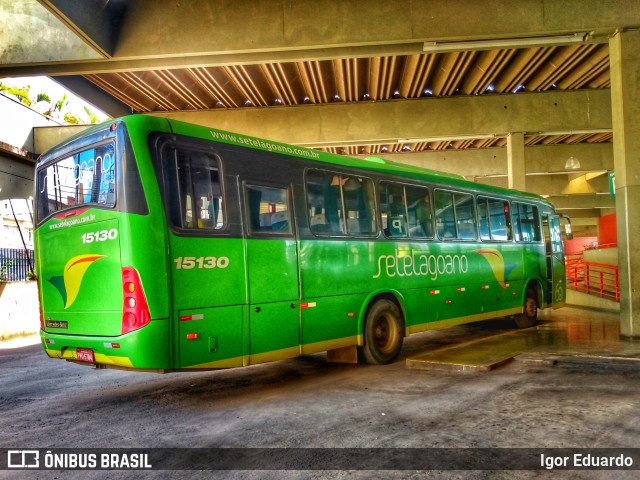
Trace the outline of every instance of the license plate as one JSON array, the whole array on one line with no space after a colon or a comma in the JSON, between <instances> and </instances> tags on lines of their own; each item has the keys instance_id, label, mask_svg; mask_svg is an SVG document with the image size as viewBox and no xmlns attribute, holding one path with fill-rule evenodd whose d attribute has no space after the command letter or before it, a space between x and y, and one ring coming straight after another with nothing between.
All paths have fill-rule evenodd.
<instances>
[{"instance_id":1,"label":"license plate","mask_svg":"<svg viewBox=\"0 0 640 480\"><path fill-rule=\"evenodd\" d=\"M76 355L78 360L80 361L93 363L95 361L94 359L94 355L93 350L90 349L78 348L76 350Z\"/></svg>"}]
</instances>

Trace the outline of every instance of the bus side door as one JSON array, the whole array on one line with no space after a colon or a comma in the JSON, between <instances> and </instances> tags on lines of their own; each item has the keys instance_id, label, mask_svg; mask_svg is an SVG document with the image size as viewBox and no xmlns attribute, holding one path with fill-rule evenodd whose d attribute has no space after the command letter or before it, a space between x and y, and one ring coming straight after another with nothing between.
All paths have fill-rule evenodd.
<instances>
[{"instance_id":1,"label":"bus side door","mask_svg":"<svg viewBox=\"0 0 640 480\"><path fill-rule=\"evenodd\" d=\"M227 203L233 204L233 186L229 186L225 202L222 190L220 159L211 151L196 144L169 141L161 149L161 167L164 171L165 203L169 226L169 265L171 273L171 292L175 323L174 363L181 368L223 368L243 366L245 359L245 340L246 288L245 281L246 272L244 243L239 227L233 232L230 223L239 224L239 219L235 220L233 209L229 209Z\"/></svg>"},{"instance_id":2,"label":"bus side door","mask_svg":"<svg viewBox=\"0 0 640 480\"><path fill-rule=\"evenodd\" d=\"M267 185L262 182L244 181L244 208L247 237L246 243L249 304L249 363L252 364L298 356L300 352L300 326L298 256L292 210L291 189L283 186Z\"/></svg>"},{"instance_id":3,"label":"bus side door","mask_svg":"<svg viewBox=\"0 0 640 480\"><path fill-rule=\"evenodd\" d=\"M545 301L548 305L561 306L564 304L566 296L565 285L565 262L560 223L560 217L557 215L545 215L543 218L543 226L546 249L547 267L547 288Z\"/></svg>"}]
</instances>

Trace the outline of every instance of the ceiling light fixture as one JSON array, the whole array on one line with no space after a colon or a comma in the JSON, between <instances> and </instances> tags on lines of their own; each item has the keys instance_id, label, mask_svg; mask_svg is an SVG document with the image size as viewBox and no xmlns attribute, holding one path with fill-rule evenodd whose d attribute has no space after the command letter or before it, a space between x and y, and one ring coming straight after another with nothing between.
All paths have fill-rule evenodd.
<instances>
[{"instance_id":1,"label":"ceiling light fixture","mask_svg":"<svg viewBox=\"0 0 640 480\"><path fill-rule=\"evenodd\" d=\"M565 45L584 42L592 38L592 34L588 32L573 33L575 34L530 37L497 39L442 42L437 41L431 42L424 42L423 47L423 52L442 52L472 50L509 49L513 48L528 47L551 45Z\"/></svg>"},{"instance_id":2,"label":"ceiling light fixture","mask_svg":"<svg viewBox=\"0 0 640 480\"><path fill-rule=\"evenodd\" d=\"M581 164L580 164L579 160L572 156L570 156L567 160L565 164L565 170L577 170L581 168Z\"/></svg>"}]
</instances>

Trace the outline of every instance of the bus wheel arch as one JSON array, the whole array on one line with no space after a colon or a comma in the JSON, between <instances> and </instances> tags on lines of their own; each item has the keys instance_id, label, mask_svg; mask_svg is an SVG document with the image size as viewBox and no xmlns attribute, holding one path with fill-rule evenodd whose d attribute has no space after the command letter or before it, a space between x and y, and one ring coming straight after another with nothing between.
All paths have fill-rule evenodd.
<instances>
[{"instance_id":1,"label":"bus wheel arch","mask_svg":"<svg viewBox=\"0 0 640 480\"><path fill-rule=\"evenodd\" d=\"M513 318L517 328L528 328L538 324L538 311L541 307L542 303L542 290L539 284L532 280L527 286L524 293L523 300L522 312L518 314Z\"/></svg>"},{"instance_id":2,"label":"bus wheel arch","mask_svg":"<svg viewBox=\"0 0 640 480\"><path fill-rule=\"evenodd\" d=\"M376 295L369 301L363 317L363 345L358 347L358 358L361 363L374 364L385 364L392 363L400 353L406 331L403 310L397 297L389 293Z\"/></svg>"}]
</instances>

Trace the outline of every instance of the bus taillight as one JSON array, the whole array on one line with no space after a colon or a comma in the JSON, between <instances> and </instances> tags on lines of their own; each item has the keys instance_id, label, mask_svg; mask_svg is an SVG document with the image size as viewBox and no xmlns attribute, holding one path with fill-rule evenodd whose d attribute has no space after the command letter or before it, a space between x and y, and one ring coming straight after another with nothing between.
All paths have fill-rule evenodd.
<instances>
[{"instance_id":1,"label":"bus taillight","mask_svg":"<svg viewBox=\"0 0 640 480\"><path fill-rule=\"evenodd\" d=\"M147 303L138 273L133 267L122 267L123 298L123 312L121 333L124 334L143 327L150 322L150 314Z\"/></svg>"},{"instance_id":2,"label":"bus taillight","mask_svg":"<svg viewBox=\"0 0 640 480\"><path fill-rule=\"evenodd\" d=\"M45 323L42 302L40 282L40 281L39 277L36 282L37 288L38 299L39 313L40 325L40 329L44 331L45 329Z\"/></svg>"}]
</instances>

